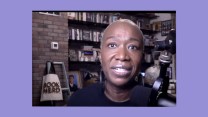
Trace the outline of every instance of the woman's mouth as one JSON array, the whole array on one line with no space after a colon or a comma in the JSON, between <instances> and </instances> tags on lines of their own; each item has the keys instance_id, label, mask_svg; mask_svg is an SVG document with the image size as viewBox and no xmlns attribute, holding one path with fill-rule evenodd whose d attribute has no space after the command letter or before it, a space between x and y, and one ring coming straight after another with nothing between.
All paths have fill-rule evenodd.
<instances>
[{"instance_id":1,"label":"woman's mouth","mask_svg":"<svg viewBox=\"0 0 208 117\"><path fill-rule=\"evenodd\" d=\"M131 68L126 66L118 65L111 67L112 71L115 76L124 78L130 75L131 72Z\"/></svg>"}]
</instances>

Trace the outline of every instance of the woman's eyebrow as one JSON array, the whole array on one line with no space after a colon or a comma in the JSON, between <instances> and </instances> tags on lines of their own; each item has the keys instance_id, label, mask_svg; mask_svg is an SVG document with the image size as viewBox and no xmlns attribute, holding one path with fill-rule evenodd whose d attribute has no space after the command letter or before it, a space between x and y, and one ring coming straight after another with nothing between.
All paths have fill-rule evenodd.
<instances>
[{"instance_id":1,"label":"woman's eyebrow","mask_svg":"<svg viewBox=\"0 0 208 117\"><path fill-rule=\"evenodd\" d=\"M129 40L131 41L135 41L139 43L141 43L141 39L135 38L130 37ZM118 39L118 37L114 36L109 36L105 38L106 40L111 39Z\"/></svg>"},{"instance_id":2,"label":"woman's eyebrow","mask_svg":"<svg viewBox=\"0 0 208 117\"><path fill-rule=\"evenodd\" d=\"M109 36L105 38L106 40L111 39L118 39L114 36Z\"/></svg>"},{"instance_id":3,"label":"woman's eyebrow","mask_svg":"<svg viewBox=\"0 0 208 117\"><path fill-rule=\"evenodd\" d=\"M141 39L133 38L128 39L131 41L135 41L139 43L141 43Z\"/></svg>"}]
</instances>

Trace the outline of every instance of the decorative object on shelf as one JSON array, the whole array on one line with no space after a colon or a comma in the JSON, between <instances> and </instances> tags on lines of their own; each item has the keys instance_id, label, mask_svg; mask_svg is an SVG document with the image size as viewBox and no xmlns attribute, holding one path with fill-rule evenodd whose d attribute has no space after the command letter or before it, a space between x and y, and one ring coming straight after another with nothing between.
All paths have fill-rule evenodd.
<instances>
[{"instance_id":1,"label":"decorative object on shelf","mask_svg":"<svg viewBox=\"0 0 208 117\"><path fill-rule=\"evenodd\" d=\"M161 29L161 22L159 21L157 22L153 22L151 25L153 31L160 31Z\"/></svg>"},{"instance_id":2,"label":"decorative object on shelf","mask_svg":"<svg viewBox=\"0 0 208 117\"><path fill-rule=\"evenodd\" d=\"M83 30L83 34L82 32L83 36L82 34L83 38L82 36L83 40L87 41L91 41L92 37L91 39L92 35L90 30Z\"/></svg>"},{"instance_id":3,"label":"decorative object on shelf","mask_svg":"<svg viewBox=\"0 0 208 117\"><path fill-rule=\"evenodd\" d=\"M144 60L145 58L146 63L150 63L154 60L153 59L151 54L145 54Z\"/></svg>"},{"instance_id":4,"label":"decorative object on shelf","mask_svg":"<svg viewBox=\"0 0 208 117\"><path fill-rule=\"evenodd\" d=\"M144 82L145 85L148 86L152 87L154 83L159 76L160 72L160 66L156 65L155 65L153 66L152 66L146 69L145 73Z\"/></svg>"},{"instance_id":5,"label":"decorative object on shelf","mask_svg":"<svg viewBox=\"0 0 208 117\"><path fill-rule=\"evenodd\" d=\"M78 53L78 60L76 61L79 61L84 62L82 61L89 62L94 62L98 61L98 51L94 50L90 49L92 50L79 50Z\"/></svg>"},{"instance_id":6,"label":"decorative object on shelf","mask_svg":"<svg viewBox=\"0 0 208 117\"><path fill-rule=\"evenodd\" d=\"M71 50L69 50L69 55L70 61L78 61L78 56L76 50L69 49Z\"/></svg>"}]
</instances>

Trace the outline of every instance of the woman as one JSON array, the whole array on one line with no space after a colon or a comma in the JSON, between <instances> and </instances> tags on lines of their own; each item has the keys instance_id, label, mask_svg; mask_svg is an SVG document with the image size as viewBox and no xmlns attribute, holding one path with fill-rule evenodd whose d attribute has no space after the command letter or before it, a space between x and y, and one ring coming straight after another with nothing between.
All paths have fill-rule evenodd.
<instances>
[{"instance_id":1,"label":"woman","mask_svg":"<svg viewBox=\"0 0 208 117\"><path fill-rule=\"evenodd\" d=\"M104 83L92 85L88 87L78 91L69 99L68 106L147 106L149 98L150 93L150 89L140 86L134 86L134 78L138 75L140 68L142 58L143 48L143 35L141 31L137 25L131 21L126 19L122 19L116 21L111 24L105 29L101 43L101 51L100 60L103 71L106 79Z\"/></svg>"}]
</instances>

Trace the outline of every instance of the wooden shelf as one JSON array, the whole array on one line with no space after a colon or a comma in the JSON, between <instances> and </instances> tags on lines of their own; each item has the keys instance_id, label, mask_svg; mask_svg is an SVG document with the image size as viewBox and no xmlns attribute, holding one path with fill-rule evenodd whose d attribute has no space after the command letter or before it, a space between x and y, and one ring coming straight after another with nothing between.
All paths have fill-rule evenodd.
<instances>
[{"instance_id":1,"label":"wooden shelf","mask_svg":"<svg viewBox=\"0 0 208 117\"><path fill-rule=\"evenodd\" d=\"M69 63L74 63L83 64L87 63L85 64L100 64L100 62L98 61L69 61Z\"/></svg>"},{"instance_id":2,"label":"wooden shelf","mask_svg":"<svg viewBox=\"0 0 208 117\"><path fill-rule=\"evenodd\" d=\"M98 23L94 22L85 21L75 20L68 19L68 22L69 26L72 25L82 25L86 26L90 28L95 27L102 28L106 28L109 24Z\"/></svg>"},{"instance_id":3,"label":"wooden shelf","mask_svg":"<svg viewBox=\"0 0 208 117\"><path fill-rule=\"evenodd\" d=\"M76 70L82 71L80 70L89 71L100 71L101 68L100 63L101 62L90 62L92 61L87 62L83 61L84 62L80 61L69 61L69 70L72 71L78 71Z\"/></svg>"},{"instance_id":4,"label":"wooden shelf","mask_svg":"<svg viewBox=\"0 0 208 117\"><path fill-rule=\"evenodd\" d=\"M91 41L81 40L75 40L69 39L69 43L77 43L90 44L100 44L100 42Z\"/></svg>"},{"instance_id":5,"label":"wooden shelf","mask_svg":"<svg viewBox=\"0 0 208 117\"><path fill-rule=\"evenodd\" d=\"M141 17L150 19L154 19L158 17L160 17L152 13L147 12L149 13L146 12L148 11L130 11L128 12L124 11L126 12L121 12L119 13L124 14L132 16Z\"/></svg>"},{"instance_id":6,"label":"wooden shelf","mask_svg":"<svg viewBox=\"0 0 208 117\"><path fill-rule=\"evenodd\" d=\"M92 46L95 48L100 48L100 42L89 41L81 40L73 40L69 39L69 43L68 44L69 48L72 48L70 49L74 48L79 49L77 50L82 49L80 47L85 45Z\"/></svg>"},{"instance_id":7,"label":"wooden shelf","mask_svg":"<svg viewBox=\"0 0 208 117\"><path fill-rule=\"evenodd\" d=\"M148 34L149 35L154 34L159 32L160 31L155 31L148 29L142 29L140 30L144 33L142 34Z\"/></svg>"}]
</instances>

